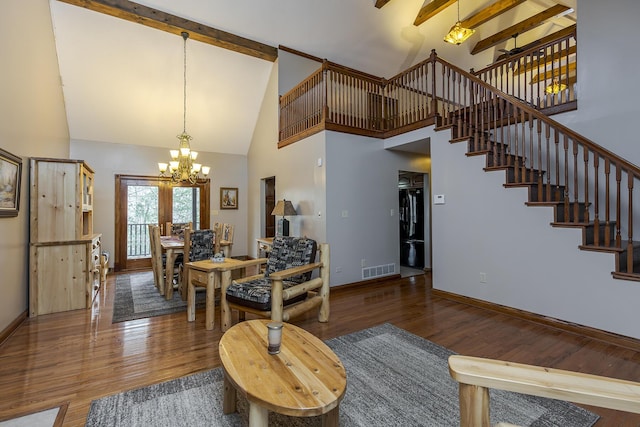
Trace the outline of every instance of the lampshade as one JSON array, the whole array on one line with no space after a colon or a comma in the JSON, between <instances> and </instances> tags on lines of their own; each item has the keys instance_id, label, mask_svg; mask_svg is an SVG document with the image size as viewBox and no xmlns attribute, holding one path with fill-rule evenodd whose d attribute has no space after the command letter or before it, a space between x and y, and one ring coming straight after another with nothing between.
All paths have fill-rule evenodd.
<instances>
[{"instance_id":1,"label":"lampshade","mask_svg":"<svg viewBox=\"0 0 640 427\"><path fill-rule=\"evenodd\" d=\"M444 41L453 44L459 45L472 35L474 34L475 30L462 27L459 20L450 30L448 34L445 36Z\"/></svg>"},{"instance_id":2,"label":"lampshade","mask_svg":"<svg viewBox=\"0 0 640 427\"><path fill-rule=\"evenodd\" d=\"M444 37L444 41L448 43L459 45L476 32L475 30L467 28L462 27L460 19L460 1L458 0L457 3L457 22L451 28L448 34Z\"/></svg>"},{"instance_id":3,"label":"lampshade","mask_svg":"<svg viewBox=\"0 0 640 427\"><path fill-rule=\"evenodd\" d=\"M278 216L293 216L297 215L295 209L290 201L283 200L278 201L271 214Z\"/></svg>"}]
</instances>

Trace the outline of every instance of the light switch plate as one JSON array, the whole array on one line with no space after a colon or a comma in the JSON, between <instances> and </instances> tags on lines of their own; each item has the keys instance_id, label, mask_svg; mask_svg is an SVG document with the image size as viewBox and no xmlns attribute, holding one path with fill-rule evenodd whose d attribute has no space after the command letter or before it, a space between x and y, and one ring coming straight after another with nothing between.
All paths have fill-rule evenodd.
<instances>
[{"instance_id":1,"label":"light switch plate","mask_svg":"<svg viewBox=\"0 0 640 427\"><path fill-rule=\"evenodd\" d=\"M445 204L445 195L441 195L434 195L433 200L434 205L441 205Z\"/></svg>"}]
</instances>

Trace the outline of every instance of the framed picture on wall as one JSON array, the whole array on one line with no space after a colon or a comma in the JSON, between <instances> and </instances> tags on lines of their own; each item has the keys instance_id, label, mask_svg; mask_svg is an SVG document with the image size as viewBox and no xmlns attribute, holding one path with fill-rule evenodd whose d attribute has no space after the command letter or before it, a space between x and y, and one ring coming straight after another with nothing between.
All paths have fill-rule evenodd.
<instances>
[{"instance_id":1,"label":"framed picture on wall","mask_svg":"<svg viewBox=\"0 0 640 427\"><path fill-rule=\"evenodd\" d=\"M238 188L220 187L220 209L238 209Z\"/></svg>"},{"instance_id":2,"label":"framed picture on wall","mask_svg":"<svg viewBox=\"0 0 640 427\"><path fill-rule=\"evenodd\" d=\"M22 167L22 162L21 158L10 153L0 148L0 217L14 217L18 215L20 196L20 190Z\"/></svg>"}]
</instances>

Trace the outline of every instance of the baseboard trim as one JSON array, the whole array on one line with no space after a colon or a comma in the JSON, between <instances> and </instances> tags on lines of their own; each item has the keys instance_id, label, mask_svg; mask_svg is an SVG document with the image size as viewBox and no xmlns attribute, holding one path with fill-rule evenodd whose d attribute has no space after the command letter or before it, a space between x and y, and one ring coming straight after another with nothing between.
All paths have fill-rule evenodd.
<instances>
[{"instance_id":1,"label":"baseboard trim","mask_svg":"<svg viewBox=\"0 0 640 427\"><path fill-rule=\"evenodd\" d=\"M24 311L0 333L0 347L7 340L28 317L28 311Z\"/></svg>"},{"instance_id":2,"label":"baseboard trim","mask_svg":"<svg viewBox=\"0 0 640 427\"><path fill-rule=\"evenodd\" d=\"M507 315L551 327L604 342L608 344L616 345L636 351L640 351L640 340L630 337L613 333L595 328L573 323L550 317L494 303L437 289L432 289L432 295L461 303Z\"/></svg>"}]
</instances>

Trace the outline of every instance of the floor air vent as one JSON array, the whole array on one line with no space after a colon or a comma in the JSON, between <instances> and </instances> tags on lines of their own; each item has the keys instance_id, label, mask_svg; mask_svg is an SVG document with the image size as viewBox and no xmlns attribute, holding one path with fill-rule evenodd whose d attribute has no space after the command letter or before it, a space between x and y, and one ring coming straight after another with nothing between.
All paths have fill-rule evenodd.
<instances>
[{"instance_id":1,"label":"floor air vent","mask_svg":"<svg viewBox=\"0 0 640 427\"><path fill-rule=\"evenodd\" d=\"M384 276L391 275L396 273L395 262L390 264L386 264L377 266L367 267L362 268L362 279L371 279Z\"/></svg>"}]
</instances>

